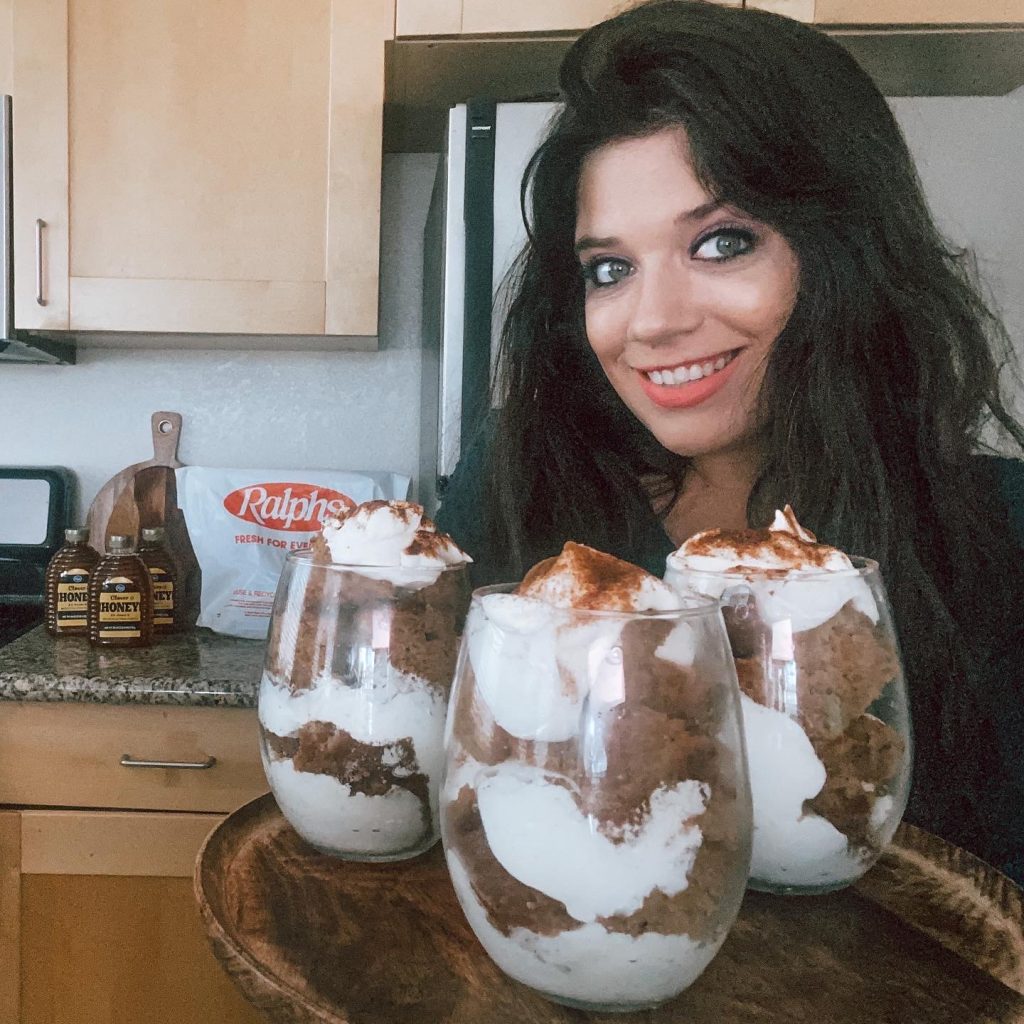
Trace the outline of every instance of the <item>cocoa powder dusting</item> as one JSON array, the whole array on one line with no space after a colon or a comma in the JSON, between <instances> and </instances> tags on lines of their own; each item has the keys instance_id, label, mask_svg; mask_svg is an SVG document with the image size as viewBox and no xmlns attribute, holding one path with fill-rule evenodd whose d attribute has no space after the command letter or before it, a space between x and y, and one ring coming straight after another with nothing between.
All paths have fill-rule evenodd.
<instances>
[{"instance_id":1,"label":"cocoa powder dusting","mask_svg":"<svg viewBox=\"0 0 1024 1024\"><path fill-rule=\"evenodd\" d=\"M724 530L714 529L695 535L685 542L683 552L685 556L725 558L733 561L735 568L754 567L767 556L777 558L793 565L799 565L804 568L825 568L837 549L828 545L802 540L790 533L766 529ZM767 570L756 568L757 574L771 577L777 573L784 575L791 570Z\"/></svg>"},{"instance_id":2,"label":"cocoa powder dusting","mask_svg":"<svg viewBox=\"0 0 1024 1024\"><path fill-rule=\"evenodd\" d=\"M544 585L551 576L570 578L573 583L572 607L582 610L633 611L635 595L646 580L657 580L642 568L586 546L567 541L558 557L543 560L531 569L517 589L519 596L542 598Z\"/></svg>"},{"instance_id":3,"label":"cocoa powder dusting","mask_svg":"<svg viewBox=\"0 0 1024 1024\"><path fill-rule=\"evenodd\" d=\"M424 520L430 527L421 527L414 535L404 553L409 556L423 556L443 560L444 555L452 548L461 551L446 535L439 534L429 520Z\"/></svg>"}]
</instances>

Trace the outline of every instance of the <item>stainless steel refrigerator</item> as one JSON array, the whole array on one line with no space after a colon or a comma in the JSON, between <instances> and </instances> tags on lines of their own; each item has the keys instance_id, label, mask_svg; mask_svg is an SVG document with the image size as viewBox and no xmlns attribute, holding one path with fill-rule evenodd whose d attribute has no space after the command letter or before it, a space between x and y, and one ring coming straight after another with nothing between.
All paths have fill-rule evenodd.
<instances>
[{"instance_id":1,"label":"stainless steel refrigerator","mask_svg":"<svg viewBox=\"0 0 1024 1024\"><path fill-rule=\"evenodd\" d=\"M424 259L424 352L421 412L419 498L429 511L434 509L459 458L463 444L488 410L488 392L501 316L501 282L527 238L520 207L520 183L528 161L537 148L557 107L554 103L498 103L482 100L454 106L449 113L446 150L442 153L425 230Z\"/></svg>"}]
</instances>

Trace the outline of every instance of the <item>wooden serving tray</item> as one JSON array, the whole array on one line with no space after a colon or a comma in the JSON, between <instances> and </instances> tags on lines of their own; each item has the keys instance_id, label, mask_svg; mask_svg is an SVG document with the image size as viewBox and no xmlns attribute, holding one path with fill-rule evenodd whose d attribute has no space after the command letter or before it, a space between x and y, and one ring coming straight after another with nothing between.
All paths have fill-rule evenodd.
<instances>
[{"instance_id":1,"label":"wooden serving tray","mask_svg":"<svg viewBox=\"0 0 1024 1024\"><path fill-rule=\"evenodd\" d=\"M195 891L215 954L251 1002L274 1022L310 1024L549 1024L588 1021L705 1024L729 1022L837 1024L871 1023L964 1024L1024 1022L1024 945L1021 891L1008 879L970 855L910 826L902 826L890 851L856 888L828 896L783 898L748 892L736 923L717 958L689 991L657 1010L614 1017L561 1008L506 977L489 959L466 923L449 880L440 847L413 861L382 865L343 862L316 853L296 835L267 794L232 813L210 836L197 860Z\"/></svg>"}]
</instances>

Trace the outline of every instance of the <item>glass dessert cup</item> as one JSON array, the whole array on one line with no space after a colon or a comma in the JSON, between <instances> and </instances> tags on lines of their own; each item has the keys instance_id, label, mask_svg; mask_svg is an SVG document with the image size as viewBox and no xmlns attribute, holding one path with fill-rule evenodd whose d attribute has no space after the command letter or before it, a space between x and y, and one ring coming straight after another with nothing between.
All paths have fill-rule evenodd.
<instances>
[{"instance_id":1,"label":"glass dessert cup","mask_svg":"<svg viewBox=\"0 0 1024 1024\"><path fill-rule=\"evenodd\" d=\"M261 753L268 781L283 815L304 840L325 854L361 861L394 861L416 856L431 847L438 838L438 792L443 766L443 740L447 701L470 593L464 565L435 570L320 564L307 551L289 554L275 597L258 706Z\"/></svg>"},{"instance_id":2,"label":"glass dessert cup","mask_svg":"<svg viewBox=\"0 0 1024 1024\"><path fill-rule=\"evenodd\" d=\"M717 603L693 595L673 612L611 612L566 610L511 594L508 586L475 591L462 645L448 719L446 768L441 797L442 839L455 891L473 931L501 970L554 1002L591 1011L627 1011L654 1007L686 989L714 958L735 918L745 889L750 853L751 810L734 669Z\"/></svg>"},{"instance_id":3,"label":"glass dessert cup","mask_svg":"<svg viewBox=\"0 0 1024 1024\"><path fill-rule=\"evenodd\" d=\"M800 573L797 577L773 570L713 572L674 566L670 557L665 581L681 592L698 592L720 599L742 693L743 721L753 803L753 845L750 888L779 894L810 895L840 890L857 880L873 865L895 832L905 810L910 784L912 743L907 695L890 611L878 565L869 559L851 558L852 569Z\"/></svg>"}]
</instances>

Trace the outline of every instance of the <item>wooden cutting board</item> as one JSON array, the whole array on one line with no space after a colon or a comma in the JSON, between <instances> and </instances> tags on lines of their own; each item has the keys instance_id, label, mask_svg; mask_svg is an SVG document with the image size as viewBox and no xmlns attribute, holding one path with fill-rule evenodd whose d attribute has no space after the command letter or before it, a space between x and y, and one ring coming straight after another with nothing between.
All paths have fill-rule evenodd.
<instances>
[{"instance_id":1,"label":"wooden cutting board","mask_svg":"<svg viewBox=\"0 0 1024 1024\"><path fill-rule=\"evenodd\" d=\"M183 424L181 414L169 411L157 411L150 417L154 458L126 467L104 484L91 504L87 520L90 532L90 543L97 551L106 552L110 536L121 534L140 538L142 528L165 527L166 543L176 564L178 578L179 624L186 628L193 626L198 616L201 585L201 573L177 499L175 469L184 465L177 456Z\"/></svg>"},{"instance_id":2,"label":"wooden cutting board","mask_svg":"<svg viewBox=\"0 0 1024 1024\"><path fill-rule=\"evenodd\" d=\"M140 527L134 493L136 475L151 467L163 467L172 471L184 464L177 458L183 418L177 412L159 411L152 414L151 424L154 455L151 459L128 466L105 483L92 501L87 519L90 531L90 544L101 553L106 551L109 537L116 534L137 535Z\"/></svg>"}]
</instances>

